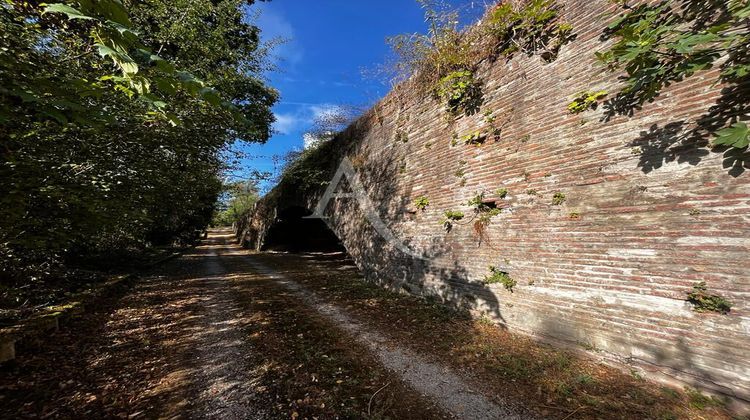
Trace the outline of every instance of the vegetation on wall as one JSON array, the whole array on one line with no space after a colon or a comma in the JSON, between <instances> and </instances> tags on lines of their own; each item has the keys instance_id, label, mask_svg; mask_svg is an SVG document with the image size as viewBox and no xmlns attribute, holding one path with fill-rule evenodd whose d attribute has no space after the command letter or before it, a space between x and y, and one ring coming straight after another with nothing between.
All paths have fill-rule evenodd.
<instances>
[{"instance_id":1,"label":"vegetation on wall","mask_svg":"<svg viewBox=\"0 0 750 420\"><path fill-rule=\"evenodd\" d=\"M419 210L424 211L429 205L429 199L425 196L419 196L414 202L414 206Z\"/></svg>"},{"instance_id":2,"label":"vegetation on wall","mask_svg":"<svg viewBox=\"0 0 750 420\"><path fill-rule=\"evenodd\" d=\"M482 95L480 82L474 78L474 74L471 71L465 70L451 72L439 80L436 89L437 96L441 98L446 105L448 112L454 115L462 113L466 115L473 115L478 111L482 103Z\"/></svg>"},{"instance_id":3,"label":"vegetation on wall","mask_svg":"<svg viewBox=\"0 0 750 420\"><path fill-rule=\"evenodd\" d=\"M509 273L505 272L494 266L489 266L490 274L486 275L483 281L483 283L488 285L493 284L502 284L507 291L513 292L513 288L517 285L517 281L510 277Z\"/></svg>"},{"instance_id":4,"label":"vegetation on wall","mask_svg":"<svg viewBox=\"0 0 750 420\"><path fill-rule=\"evenodd\" d=\"M443 217L440 222L446 230L450 231L453 227L453 223L460 220L464 218L464 213L460 211L446 210L443 215Z\"/></svg>"},{"instance_id":5,"label":"vegetation on wall","mask_svg":"<svg viewBox=\"0 0 750 420\"><path fill-rule=\"evenodd\" d=\"M705 282L700 282L694 286L692 291L688 293L687 301L692 304L695 311L698 312L717 312L723 314L728 314L731 308L731 303L724 298L718 295L709 293Z\"/></svg>"},{"instance_id":6,"label":"vegetation on wall","mask_svg":"<svg viewBox=\"0 0 750 420\"><path fill-rule=\"evenodd\" d=\"M280 172L276 178L277 183L302 192L314 191L322 186L328 185L342 157L342 153L340 137L345 129L357 119L361 112L360 108L349 105L340 105L331 108L313 121L312 127L306 135L313 140L304 150L292 150L282 158L283 162ZM362 167L367 160L361 152L350 156L351 164L357 168ZM395 134L396 141L403 142L408 142L408 135L399 129ZM405 170L405 162L402 166Z\"/></svg>"},{"instance_id":7,"label":"vegetation on wall","mask_svg":"<svg viewBox=\"0 0 750 420\"><path fill-rule=\"evenodd\" d=\"M576 114L581 113L598 106L598 101L607 96L607 92L602 90L594 91L595 92L586 91L578 93L568 106L569 113Z\"/></svg>"},{"instance_id":8,"label":"vegetation on wall","mask_svg":"<svg viewBox=\"0 0 750 420\"><path fill-rule=\"evenodd\" d=\"M421 92L432 94L444 102L449 113L471 115L478 112L483 102L482 83L475 75L478 64L487 59L493 60L500 56L511 57L516 51L532 55L538 54L547 61L553 61L562 46L573 38L571 25L559 21L559 7L554 0L527 0L516 7L504 2L488 10L487 15L477 24L463 31L458 26L458 12L442 6L440 2L432 0L418 0L425 10L425 19L428 24L428 34L404 34L391 37L387 40L397 58L389 70L392 81L396 83L410 79Z\"/></svg>"},{"instance_id":9,"label":"vegetation on wall","mask_svg":"<svg viewBox=\"0 0 750 420\"><path fill-rule=\"evenodd\" d=\"M484 191L467 202L467 205L473 208L476 220L475 220L473 225L475 233L481 240L485 238L485 234L486 228L489 224L492 218L502 213L502 209L496 208L494 203L486 203L484 200Z\"/></svg>"},{"instance_id":10,"label":"vegetation on wall","mask_svg":"<svg viewBox=\"0 0 750 420\"><path fill-rule=\"evenodd\" d=\"M310 191L326 185L330 182L335 166L338 161L337 154L334 152L336 148L335 139L331 139L319 142L301 151L291 151L284 157L285 163L280 176L280 182L289 187L297 188L301 191Z\"/></svg>"},{"instance_id":11,"label":"vegetation on wall","mask_svg":"<svg viewBox=\"0 0 750 420\"><path fill-rule=\"evenodd\" d=\"M553 61L557 56L561 46L573 39L573 27L568 23L558 21L560 8L554 0L528 0L515 6L509 2L502 2L489 13L484 24L486 32L495 39L494 53L510 58L515 52L521 52L530 56L538 54L547 61Z\"/></svg>"},{"instance_id":12,"label":"vegetation on wall","mask_svg":"<svg viewBox=\"0 0 750 420\"><path fill-rule=\"evenodd\" d=\"M712 0L704 1L680 0L652 2L640 1L634 5L621 1L624 12L609 25L604 38L615 40L611 47L597 54L598 59L614 71L625 71L624 86L606 105L609 116L619 113L629 114L656 99L664 88L717 65L720 69L714 82L726 84L719 101L699 120L694 135L716 134L713 144L745 149L750 143L750 132L746 123L748 112L747 87L750 82L750 3L746 0Z\"/></svg>"}]
</instances>

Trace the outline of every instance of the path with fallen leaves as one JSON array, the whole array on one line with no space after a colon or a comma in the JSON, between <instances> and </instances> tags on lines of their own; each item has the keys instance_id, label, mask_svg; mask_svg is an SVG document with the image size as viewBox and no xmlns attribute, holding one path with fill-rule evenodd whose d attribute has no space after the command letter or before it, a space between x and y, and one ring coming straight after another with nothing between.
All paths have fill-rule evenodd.
<instances>
[{"instance_id":1,"label":"path with fallen leaves","mask_svg":"<svg viewBox=\"0 0 750 420\"><path fill-rule=\"evenodd\" d=\"M431 419L450 418L487 419L547 418L561 419L644 418L728 419L732 417L720 403L696 405L695 395L655 384L584 357L536 341L427 300L388 291L365 281L344 253L257 253L237 247L231 231L214 231L202 245L133 282L132 286L102 298L96 307L66 322L59 331L19 346L17 360L0 366L0 418L84 418L148 418L294 419L365 418Z\"/></svg>"},{"instance_id":2,"label":"path with fallen leaves","mask_svg":"<svg viewBox=\"0 0 750 420\"><path fill-rule=\"evenodd\" d=\"M403 354L399 366L384 365L384 355L374 350L364 331L351 329L346 320L324 313L290 280L274 275L267 266L259 266L253 255L235 245L230 231L213 232L205 244L138 280L131 290L105 299L95 311L81 315L38 343L27 343L15 361L0 368L0 418L234 418L238 419L367 417L446 418L483 412L452 404L488 404L466 387L461 398L449 403L435 399L436 392L451 392L451 386L433 377L440 374L440 366L429 364L428 376L415 376L413 365ZM487 411L487 418L501 412ZM378 346L389 346L382 339ZM420 383L431 378L435 383Z\"/></svg>"}]
</instances>

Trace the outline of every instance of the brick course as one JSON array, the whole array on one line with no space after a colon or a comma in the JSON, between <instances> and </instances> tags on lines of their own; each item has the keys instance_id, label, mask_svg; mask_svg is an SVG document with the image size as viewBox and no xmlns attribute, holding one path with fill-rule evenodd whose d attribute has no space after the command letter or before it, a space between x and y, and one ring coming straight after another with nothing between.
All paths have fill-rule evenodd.
<instances>
[{"instance_id":1,"label":"brick course","mask_svg":"<svg viewBox=\"0 0 750 420\"><path fill-rule=\"evenodd\" d=\"M721 94L721 86L713 86L717 70L705 72L666 88L657 100L630 116L617 116L603 123L603 108L571 116L566 105L581 90L615 90L619 81L594 60L593 52L604 47L599 37L615 7L603 0L561 0L564 18L574 26L578 39L563 47L557 60L548 64L538 58L518 55L509 61L482 62L477 75L484 83L484 103L480 113L447 122L444 106L434 99L398 87L336 139L337 151L359 164L354 167L388 228L411 248L430 255L428 261L412 258L386 243L370 226L354 199L331 202L330 225L369 280L412 293L439 296L449 302L491 316L508 328L547 339L596 349L603 359L637 366L658 379L669 379L750 401L750 311L747 260L750 249L750 175L741 166L725 167L725 154L681 139ZM259 248L278 211L295 204L312 210L324 189L305 192L282 184L261 201L239 232L246 245ZM505 210L486 227L488 239L480 243L469 221L472 211L465 203L482 190L490 193L503 186L509 194L497 205ZM734 304L729 315L695 313L686 301L686 296L699 281ZM491 110L499 125L506 120L499 142L489 138L482 146L450 145L454 132L460 136L487 127L482 113ZM499 285L481 284L490 264L499 267L519 282L512 294ZM447 234L439 222L445 209L462 210L468 216ZM414 212L412 203L422 194L430 199L426 210ZM566 194L563 205L551 205L554 192ZM408 135L407 143L394 139L399 129Z\"/></svg>"}]
</instances>

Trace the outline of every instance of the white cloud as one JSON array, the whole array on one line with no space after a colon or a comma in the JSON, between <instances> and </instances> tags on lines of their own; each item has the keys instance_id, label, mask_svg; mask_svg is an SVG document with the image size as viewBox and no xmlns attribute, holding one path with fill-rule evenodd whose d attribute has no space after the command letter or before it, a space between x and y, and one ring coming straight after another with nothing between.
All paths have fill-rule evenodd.
<instances>
[{"instance_id":1,"label":"white cloud","mask_svg":"<svg viewBox=\"0 0 750 420\"><path fill-rule=\"evenodd\" d=\"M304 52L300 45L296 42L294 29L290 22L278 11L269 3L256 3L257 13L254 19L254 23L261 29L261 37L264 42L271 42L284 41L274 49L273 54L288 65L294 66L300 62L304 56Z\"/></svg>"},{"instance_id":2,"label":"white cloud","mask_svg":"<svg viewBox=\"0 0 750 420\"><path fill-rule=\"evenodd\" d=\"M328 115L335 114L341 107L336 105L330 104L316 104L309 107L312 114L312 119L314 120L321 117Z\"/></svg>"},{"instance_id":3,"label":"white cloud","mask_svg":"<svg viewBox=\"0 0 750 420\"><path fill-rule=\"evenodd\" d=\"M309 129L317 118L327 115L337 109L337 106L329 104L321 104L295 103L291 102L286 104L293 104L297 107L293 112L275 113L276 121L274 124L274 129L281 134L291 134L298 131Z\"/></svg>"},{"instance_id":4,"label":"white cloud","mask_svg":"<svg viewBox=\"0 0 750 420\"><path fill-rule=\"evenodd\" d=\"M303 121L301 121L299 117L293 114L279 114L275 114L276 120L273 126L274 130L282 134L289 134L295 131L302 125Z\"/></svg>"}]
</instances>

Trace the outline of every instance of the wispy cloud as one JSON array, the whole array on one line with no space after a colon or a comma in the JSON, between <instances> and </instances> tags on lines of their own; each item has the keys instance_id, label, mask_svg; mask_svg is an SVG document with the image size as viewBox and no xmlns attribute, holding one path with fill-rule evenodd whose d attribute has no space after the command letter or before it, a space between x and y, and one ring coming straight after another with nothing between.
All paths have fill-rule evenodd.
<instances>
[{"instance_id":1,"label":"wispy cloud","mask_svg":"<svg viewBox=\"0 0 750 420\"><path fill-rule=\"evenodd\" d=\"M275 131L281 134L285 135L298 133L299 134L306 130L310 129L315 120L330 114L339 108L337 105L324 103L320 104L293 102L286 102L285 105L291 105L296 108L289 112L279 112L275 113L276 119L274 126Z\"/></svg>"},{"instance_id":2,"label":"wispy cloud","mask_svg":"<svg viewBox=\"0 0 750 420\"><path fill-rule=\"evenodd\" d=\"M257 13L253 22L261 29L261 37L264 42L282 42L274 50L274 55L288 66L296 66L304 57L304 52L300 45L295 38L295 32L293 27L283 14L274 8L272 4L268 3L256 3Z\"/></svg>"},{"instance_id":3,"label":"wispy cloud","mask_svg":"<svg viewBox=\"0 0 750 420\"><path fill-rule=\"evenodd\" d=\"M281 134L290 134L298 130L298 128L304 123L297 115L291 114L286 114L278 113L275 114L276 120L273 126L275 131Z\"/></svg>"}]
</instances>

